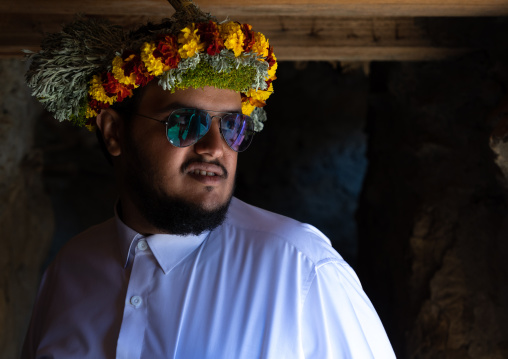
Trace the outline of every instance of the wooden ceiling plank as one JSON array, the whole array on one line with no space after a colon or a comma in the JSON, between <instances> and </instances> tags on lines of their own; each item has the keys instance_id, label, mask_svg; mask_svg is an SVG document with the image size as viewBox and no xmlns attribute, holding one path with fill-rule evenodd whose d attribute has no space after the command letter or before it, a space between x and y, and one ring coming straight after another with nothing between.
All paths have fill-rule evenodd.
<instances>
[{"instance_id":1,"label":"wooden ceiling plank","mask_svg":"<svg viewBox=\"0 0 508 359\"><path fill-rule=\"evenodd\" d=\"M255 30L264 33L274 46L288 46L297 44L302 47L317 45L325 47L352 46L386 47L420 46L446 47L463 46L460 40L468 35L467 30L469 22L462 22L457 19L442 22L418 18L377 18L291 17L276 16L272 17L254 17L237 19L243 22L249 22ZM35 39L34 43L39 43L43 33L61 31L61 24L71 21L74 16L66 15L49 15L42 17L38 17L28 14L12 14L10 15L0 15L0 40L4 42L11 38L27 37ZM139 16L119 16L110 18L114 23L127 27L147 21L147 17Z\"/></svg>"},{"instance_id":2,"label":"wooden ceiling plank","mask_svg":"<svg viewBox=\"0 0 508 359\"><path fill-rule=\"evenodd\" d=\"M488 19L471 19L467 21L455 18L443 20L430 18L381 18L347 17L343 18L327 17L294 17L274 16L270 17L252 16L237 19L252 24L255 30L265 33L276 50L276 56L282 60L322 60L363 61L399 59L401 61L438 59L462 53L475 46L463 40L482 36L478 31L483 26L470 26L472 20L477 25L488 23ZM0 14L0 56L5 58L10 56L22 57L22 49L37 50L44 32L59 31L62 23L66 23L73 19L72 15L53 14L42 16L22 13L18 14ZM110 18L116 23L125 26L146 21L146 16L116 16ZM388 53L393 50L393 55Z\"/></svg>"},{"instance_id":3,"label":"wooden ceiling plank","mask_svg":"<svg viewBox=\"0 0 508 359\"><path fill-rule=\"evenodd\" d=\"M430 16L501 16L508 15L508 1L504 0L359 0L249 0L235 1L213 0L195 1L203 10L208 11L220 18L227 16L281 15L286 16L354 16L359 17ZM105 0L3 0L0 4L0 13L5 14L21 12L35 14L68 14L83 13L99 15L130 15L141 14L149 16L169 16L174 12L166 0Z\"/></svg>"}]
</instances>

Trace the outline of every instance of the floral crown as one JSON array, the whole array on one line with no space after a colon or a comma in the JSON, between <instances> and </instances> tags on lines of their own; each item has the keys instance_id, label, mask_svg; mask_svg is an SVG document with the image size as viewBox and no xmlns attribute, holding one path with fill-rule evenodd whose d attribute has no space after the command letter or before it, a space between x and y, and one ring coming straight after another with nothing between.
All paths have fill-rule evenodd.
<instances>
[{"instance_id":1,"label":"floral crown","mask_svg":"<svg viewBox=\"0 0 508 359\"><path fill-rule=\"evenodd\" d=\"M42 42L40 52L30 54L31 65L26 75L26 81L33 94L59 121L68 120L77 125L86 126L90 131L95 128L96 118L101 110L132 96L136 88L145 86L156 77L162 89L173 91L190 87L197 88L209 86L240 92L242 97L242 112L254 119L255 131L261 131L266 117L264 110L265 102L272 92L277 64L273 49L263 34L252 30L250 25L230 21L218 22L209 14L202 13L197 6L187 0L169 0L177 11L172 18L163 20L160 24L148 24L128 33L121 28L103 20L80 18L68 25L59 33L48 35Z\"/></svg>"}]
</instances>

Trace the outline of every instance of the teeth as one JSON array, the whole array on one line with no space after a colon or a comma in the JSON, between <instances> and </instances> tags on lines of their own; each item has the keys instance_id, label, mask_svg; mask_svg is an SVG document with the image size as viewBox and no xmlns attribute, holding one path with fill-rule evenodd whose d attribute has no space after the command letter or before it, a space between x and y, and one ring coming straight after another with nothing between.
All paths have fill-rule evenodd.
<instances>
[{"instance_id":1,"label":"teeth","mask_svg":"<svg viewBox=\"0 0 508 359\"><path fill-rule=\"evenodd\" d=\"M211 172L209 172L201 170L195 170L191 172L193 173L193 174L205 176L215 176L215 173Z\"/></svg>"}]
</instances>

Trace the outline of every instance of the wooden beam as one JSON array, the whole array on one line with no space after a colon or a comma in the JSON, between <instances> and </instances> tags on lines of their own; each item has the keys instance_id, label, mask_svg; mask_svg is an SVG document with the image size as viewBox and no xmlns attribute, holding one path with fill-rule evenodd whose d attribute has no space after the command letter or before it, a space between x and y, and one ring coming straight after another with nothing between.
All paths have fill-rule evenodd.
<instances>
[{"instance_id":1,"label":"wooden beam","mask_svg":"<svg viewBox=\"0 0 508 359\"><path fill-rule=\"evenodd\" d=\"M400 60L421 60L438 59L461 54L479 46L466 39L479 38L478 33L470 32L476 27L460 26L470 19L477 21L483 26L486 18L479 19L471 17L508 15L508 0L240 0L202 0L197 2L203 10L211 12L220 20L228 16L236 20L252 24L255 30L266 34L276 49L276 53L281 60L339 60L343 61ZM164 0L1 0L0 5L0 58L22 56L21 49L37 50L43 33L60 31L62 24L71 21L76 13L88 14L92 16L108 18L115 23L126 27L171 16L173 12L172 7ZM487 31L484 36L489 37Z\"/></svg>"},{"instance_id":2,"label":"wooden beam","mask_svg":"<svg viewBox=\"0 0 508 359\"><path fill-rule=\"evenodd\" d=\"M196 2L202 9L220 17L241 15L246 16L256 15L271 16L277 15L288 16L389 17L442 17L457 16L461 17L470 16L503 16L508 15L508 1L504 0L234 0L201 0ZM83 13L106 16L125 15L170 16L173 12L171 6L164 0L12 0L1 0L0 5L0 14L6 14L21 13L41 15L46 14L68 14Z\"/></svg>"},{"instance_id":3,"label":"wooden beam","mask_svg":"<svg viewBox=\"0 0 508 359\"><path fill-rule=\"evenodd\" d=\"M424 60L434 60L462 54L476 47L468 41L475 36L482 36L478 31L489 19L475 19L383 18L290 17L282 16L269 17L259 16L244 17L240 15L237 20L250 23L255 30L265 33L276 50L277 57L281 60L301 60L378 61L395 60L403 61ZM30 14L0 15L0 57L23 57L22 49L37 51L44 33L60 31L62 23L69 23L74 17L70 15L47 15L43 17ZM150 17L140 16L117 16L108 18L114 23L127 27L146 22Z\"/></svg>"}]
</instances>

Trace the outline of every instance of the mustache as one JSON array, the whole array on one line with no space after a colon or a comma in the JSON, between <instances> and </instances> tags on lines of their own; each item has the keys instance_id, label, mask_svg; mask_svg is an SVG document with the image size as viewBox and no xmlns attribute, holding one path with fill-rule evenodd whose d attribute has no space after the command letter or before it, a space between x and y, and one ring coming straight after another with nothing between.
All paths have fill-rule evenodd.
<instances>
[{"instance_id":1,"label":"mustache","mask_svg":"<svg viewBox=\"0 0 508 359\"><path fill-rule=\"evenodd\" d=\"M218 166L222 169L224 179L228 178L229 174L227 170L224 165L221 164L218 160L208 161L205 160L201 158L193 158L184 162L181 167L181 172L182 174L186 172L188 167L193 163L201 163L212 164Z\"/></svg>"}]
</instances>

